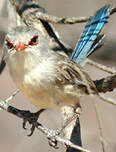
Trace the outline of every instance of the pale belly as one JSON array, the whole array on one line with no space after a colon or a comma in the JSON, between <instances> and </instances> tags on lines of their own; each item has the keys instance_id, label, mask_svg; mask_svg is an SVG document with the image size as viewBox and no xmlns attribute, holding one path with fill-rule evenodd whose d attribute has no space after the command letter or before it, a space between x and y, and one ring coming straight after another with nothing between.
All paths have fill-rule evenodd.
<instances>
[{"instance_id":1,"label":"pale belly","mask_svg":"<svg viewBox=\"0 0 116 152\"><path fill-rule=\"evenodd\" d=\"M64 91L60 88L52 86L47 87L49 88L35 87L28 87L26 86L21 88L20 87L21 91L26 98L33 104L39 108L55 108L60 107L64 105L77 105L78 101L78 100L77 96L72 95L69 93L64 93Z\"/></svg>"},{"instance_id":2,"label":"pale belly","mask_svg":"<svg viewBox=\"0 0 116 152\"><path fill-rule=\"evenodd\" d=\"M25 70L24 67L24 62L22 62L22 57L20 60L19 55L16 59L18 60L18 64L16 65L17 62L16 61L14 65L13 59L9 61L8 65L10 65L9 68L11 76L17 87L26 98L33 104L39 108L53 108L60 107L64 105L76 105L78 101L78 93L76 90L69 87L67 88L65 88L61 86L56 86L56 85L51 83L51 82L55 83L54 77L56 72L54 73L53 67L49 66L48 63L41 64L41 68L34 66L36 67L30 67L34 64L28 64L33 62L29 60L25 61ZM43 68L45 72L44 74L43 72ZM73 91L75 93L72 95Z\"/></svg>"}]
</instances>

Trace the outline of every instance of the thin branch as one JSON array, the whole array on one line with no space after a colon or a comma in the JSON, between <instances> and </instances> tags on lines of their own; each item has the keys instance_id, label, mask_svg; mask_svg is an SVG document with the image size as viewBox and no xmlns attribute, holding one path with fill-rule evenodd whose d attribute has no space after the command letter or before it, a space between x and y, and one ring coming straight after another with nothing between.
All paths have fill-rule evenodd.
<instances>
[{"instance_id":1,"label":"thin branch","mask_svg":"<svg viewBox=\"0 0 116 152\"><path fill-rule=\"evenodd\" d=\"M7 103L13 99L19 92L19 90L17 90L13 92L11 96L10 96L4 101Z\"/></svg>"},{"instance_id":2,"label":"thin branch","mask_svg":"<svg viewBox=\"0 0 116 152\"><path fill-rule=\"evenodd\" d=\"M89 59L87 59L86 62L87 63L99 69L108 73L112 74L116 73L116 72L115 68L107 67L98 63L95 62Z\"/></svg>"},{"instance_id":3,"label":"thin branch","mask_svg":"<svg viewBox=\"0 0 116 152\"><path fill-rule=\"evenodd\" d=\"M62 17L58 17L51 15L41 12L36 11L31 13L35 14L34 15L36 19L40 20L40 19L45 21L48 22L54 23L57 24L71 24L82 23L88 21L91 17L92 16L86 17L73 17L67 18L63 17L62 19ZM111 8L109 11L111 16L112 15L115 13L116 13L116 7Z\"/></svg>"},{"instance_id":4,"label":"thin branch","mask_svg":"<svg viewBox=\"0 0 116 152\"><path fill-rule=\"evenodd\" d=\"M53 23L58 24L69 24L82 23L88 21L91 17L92 16L88 17L72 17L68 18L62 17L58 17L51 15L47 14L45 11L45 9L44 9L38 5L40 9L38 10L36 6L36 9L31 11L33 18L34 21L36 17L36 20L42 20L44 21ZM17 10L20 12L20 16L22 14L24 10L23 11L22 7L20 10L19 4L19 0L10 0L11 3L13 3L11 4L15 6L16 10ZM116 7L114 7L109 10L110 14L111 15L115 13L116 11ZM25 3L23 2L22 2L23 4ZM21 10L21 9L22 9L22 13ZM27 3L26 4L27 6Z\"/></svg>"},{"instance_id":5,"label":"thin branch","mask_svg":"<svg viewBox=\"0 0 116 152\"><path fill-rule=\"evenodd\" d=\"M57 24L71 24L82 23L88 21L91 17L92 16L86 17L73 17L67 18L63 17L62 19L62 17L58 17L44 13L36 11L32 13L34 14L36 19L40 20L40 19L45 21L48 22L54 23ZM116 7L111 8L109 11L111 16L112 15L115 13L116 13Z\"/></svg>"},{"instance_id":6,"label":"thin branch","mask_svg":"<svg viewBox=\"0 0 116 152\"><path fill-rule=\"evenodd\" d=\"M36 16L34 18L38 19L39 21L39 19L44 20L44 21L53 23L58 24L69 24L82 23L87 21L92 17L80 17L76 18L78 17L63 18L54 16L44 13L35 11L36 12L32 12L34 16L36 13Z\"/></svg>"},{"instance_id":7,"label":"thin branch","mask_svg":"<svg viewBox=\"0 0 116 152\"><path fill-rule=\"evenodd\" d=\"M99 94L99 98L105 102L116 106L116 101L114 99L107 97L106 97L103 95Z\"/></svg>"},{"instance_id":8,"label":"thin branch","mask_svg":"<svg viewBox=\"0 0 116 152\"><path fill-rule=\"evenodd\" d=\"M6 110L8 107L8 102L12 100L19 92L19 90L17 90L13 92L11 96L10 96L4 101L0 100L0 108L1 106L0 111L2 109Z\"/></svg>"}]
</instances>

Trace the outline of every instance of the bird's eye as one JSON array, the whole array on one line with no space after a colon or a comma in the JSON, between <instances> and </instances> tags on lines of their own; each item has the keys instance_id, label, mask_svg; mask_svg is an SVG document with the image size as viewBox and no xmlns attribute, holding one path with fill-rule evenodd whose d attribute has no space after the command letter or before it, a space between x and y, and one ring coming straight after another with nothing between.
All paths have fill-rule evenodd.
<instances>
[{"instance_id":1,"label":"bird's eye","mask_svg":"<svg viewBox=\"0 0 116 152\"><path fill-rule=\"evenodd\" d=\"M8 48L8 49L12 49L14 47L12 42L10 40L6 39L6 44Z\"/></svg>"},{"instance_id":2,"label":"bird's eye","mask_svg":"<svg viewBox=\"0 0 116 152\"><path fill-rule=\"evenodd\" d=\"M33 45L31 46L36 45L37 45L39 40L38 41L38 36L37 35L35 36L30 40L29 45Z\"/></svg>"}]
</instances>

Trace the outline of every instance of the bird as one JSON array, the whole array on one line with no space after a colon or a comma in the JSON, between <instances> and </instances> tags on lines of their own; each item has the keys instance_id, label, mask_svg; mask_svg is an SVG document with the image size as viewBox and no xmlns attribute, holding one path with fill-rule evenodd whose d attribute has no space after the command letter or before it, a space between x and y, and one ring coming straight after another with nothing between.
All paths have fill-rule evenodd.
<instances>
[{"instance_id":1,"label":"bird","mask_svg":"<svg viewBox=\"0 0 116 152\"><path fill-rule=\"evenodd\" d=\"M87 23L84 30L83 34L78 42L74 51L71 58L68 57L59 52L56 52L51 49L48 44L48 40L43 36L41 32L33 27L29 26L19 26L10 31L5 37L3 51L3 55L0 66L0 72L1 74L6 64L6 62L11 76L16 86L21 92L29 101L40 109L44 109L61 107L65 105L72 105L75 107L81 106L79 100L81 96L93 94L98 94L98 92L95 85L90 77L87 73L82 67L85 60L99 45L102 39L103 39L103 35L99 35L101 30L107 21L109 16L109 9L110 5L106 5L95 13L95 14Z\"/></svg>"}]
</instances>

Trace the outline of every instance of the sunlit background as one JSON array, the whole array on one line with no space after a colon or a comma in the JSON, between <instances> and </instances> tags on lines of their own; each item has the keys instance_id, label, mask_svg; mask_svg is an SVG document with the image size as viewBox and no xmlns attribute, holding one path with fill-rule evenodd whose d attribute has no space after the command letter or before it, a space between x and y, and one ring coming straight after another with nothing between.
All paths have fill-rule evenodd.
<instances>
[{"instance_id":1,"label":"sunlit background","mask_svg":"<svg viewBox=\"0 0 116 152\"><path fill-rule=\"evenodd\" d=\"M97 97L84 97L81 100L83 111L81 118L82 138L83 146L93 152L102 152L101 144L99 138L99 133L95 110L93 105L93 101L97 103L99 114L102 126L103 135L106 145L106 152L116 152L116 107L112 105L103 102ZM26 131L22 129L22 121L14 116L2 110L0 112L0 152L24 152L28 151L29 152L48 151L50 152L57 151L50 147L49 148L48 142L46 138L40 131L36 131L32 137L27 137L29 130ZM110 3L112 6L116 6L116 0L59 0L61 1L55 0L39 0L40 6L45 7L49 14L64 17L70 17L74 16L77 17L88 16L93 15L96 10L105 5ZM102 32L106 34L106 38L104 40L104 46L93 54L90 58L97 62L111 67L116 67L116 13L110 17L109 22L102 31ZM84 22L83 24L67 25L55 25L56 30L58 31L60 35L62 40L68 44L73 48L74 48L77 41L85 25ZM12 81L6 68L2 75L0 77L0 99L6 99L16 89L14 84ZM61 122L61 118L59 110L48 110L40 116L40 122L51 128L58 128ZM2 51L3 39L8 30L9 23L7 19L7 8L5 3L2 9L0 17L0 49L1 51L0 56L2 55ZM9 103L23 110L29 109L32 111L37 111L37 108L30 104L20 93ZM91 66L87 65L86 69L94 80L102 78L108 75L108 74ZM116 99L116 90L111 93L104 94L108 97ZM60 147L59 152L63 151L63 146L59 145ZM1 0L0 9L2 4L5 0Z\"/></svg>"}]
</instances>

